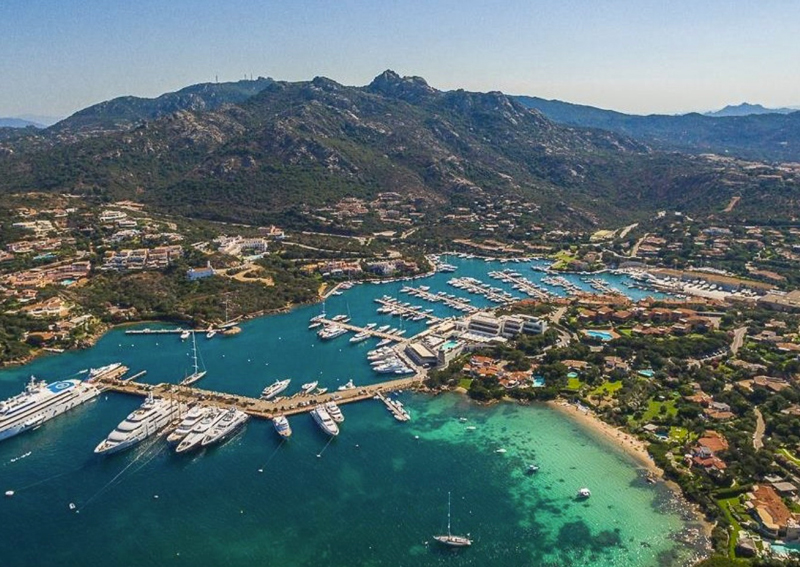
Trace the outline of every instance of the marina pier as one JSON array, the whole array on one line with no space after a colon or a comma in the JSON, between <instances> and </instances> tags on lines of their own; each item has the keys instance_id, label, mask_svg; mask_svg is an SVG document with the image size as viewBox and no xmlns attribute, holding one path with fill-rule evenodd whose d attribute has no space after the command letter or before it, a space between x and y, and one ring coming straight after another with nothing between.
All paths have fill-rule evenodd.
<instances>
[{"instance_id":1,"label":"marina pier","mask_svg":"<svg viewBox=\"0 0 800 567\"><path fill-rule=\"evenodd\" d=\"M325 318L320 318L316 320L327 326L336 326L358 333L365 333L378 338L401 342L409 340L401 335L378 331L377 329L371 329Z\"/></svg>"},{"instance_id":2,"label":"marina pier","mask_svg":"<svg viewBox=\"0 0 800 567\"><path fill-rule=\"evenodd\" d=\"M419 386L426 373L419 368L413 376L362 386L357 386L351 389L333 391L322 395L298 395L277 400L267 400L228 393L224 393L167 383L161 383L156 385L140 383L109 376L103 376L95 380L103 389L136 396L146 397L151 393L157 397L163 397L187 404L196 404L226 408L235 407L253 417L267 419L280 415L290 416L311 411L316 405L333 401L340 405L370 399L380 394Z\"/></svg>"}]
</instances>

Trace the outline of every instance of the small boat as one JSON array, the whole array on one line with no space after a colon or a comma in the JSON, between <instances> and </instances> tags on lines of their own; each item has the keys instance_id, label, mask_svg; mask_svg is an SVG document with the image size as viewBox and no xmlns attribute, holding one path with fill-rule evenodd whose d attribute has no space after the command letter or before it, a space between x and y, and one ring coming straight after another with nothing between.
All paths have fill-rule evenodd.
<instances>
[{"instance_id":1,"label":"small boat","mask_svg":"<svg viewBox=\"0 0 800 567\"><path fill-rule=\"evenodd\" d=\"M322 395L328 392L328 388L319 388L315 391L313 395Z\"/></svg>"},{"instance_id":2,"label":"small boat","mask_svg":"<svg viewBox=\"0 0 800 567\"><path fill-rule=\"evenodd\" d=\"M324 324L320 321L316 321L309 324L308 328L309 330L317 328L322 326Z\"/></svg>"},{"instance_id":3,"label":"small boat","mask_svg":"<svg viewBox=\"0 0 800 567\"><path fill-rule=\"evenodd\" d=\"M206 334L206 338L208 339L212 339L216 334L216 330L209 328L209 329Z\"/></svg>"},{"instance_id":4,"label":"small boat","mask_svg":"<svg viewBox=\"0 0 800 567\"><path fill-rule=\"evenodd\" d=\"M503 448L500 448L495 450L495 453L501 454L505 454L507 451L507 450Z\"/></svg>"},{"instance_id":5,"label":"small boat","mask_svg":"<svg viewBox=\"0 0 800 567\"><path fill-rule=\"evenodd\" d=\"M352 379L350 379L346 384L337 388L338 391L344 391L354 389L357 387L354 384Z\"/></svg>"},{"instance_id":6,"label":"small boat","mask_svg":"<svg viewBox=\"0 0 800 567\"><path fill-rule=\"evenodd\" d=\"M313 381L315 382L306 383L301 386L301 390L302 394L307 395L313 391L318 385L318 381Z\"/></svg>"},{"instance_id":7,"label":"small boat","mask_svg":"<svg viewBox=\"0 0 800 567\"><path fill-rule=\"evenodd\" d=\"M539 468L539 466L535 464L529 464L527 470L526 469L526 474L532 474L538 472Z\"/></svg>"},{"instance_id":8,"label":"small boat","mask_svg":"<svg viewBox=\"0 0 800 567\"><path fill-rule=\"evenodd\" d=\"M576 498L581 500L586 499L588 499L591 495L591 491L587 488L581 488L578 492L576 496Z\"/></svg>"},{"instance_id":9,"label":"small boat","mask_svg":"<svg viewBox=\"0 0 800 567\"><path fill-rule=\"evenodd\" d=\"M466 430L470 431L474 431L478 428L475 426L468 426L467 425Z\"/></svg>"},{"instance_id":10,"label":"small boat","mask_svg":"<svg viewBox=\"0 0 800 567\"><path fill-rule=\"evenodd\" d=\"M188 339L191 333L189 332L191 331L186 330L182 330L180 336L180 338L182 341Z\"/></svg>"},{"instance_id":11,"label":"small boat","mask_svg":"<svg viewBox=\"0 0 800 567\"><path fill-rule=\"evenodd\" d=\"M281 415L272 419L275 430L283 439L289 438L292 434L292 430L288 421L288 420L285 416Z\"/></svg>"},{"instance_id":12,"label":"small boat","mask_svg":"<svg viewBox=\"0 0 800 567\"><path fill-rule=\"evenodd\" d=\"M468 538L470 537L454 535L451 532L451 496L449 491L448 494L448 520L447 535L440 535L432 536L435 540L444 545L451 547L467 547L472 545L472 541Z\"/></svg>"}]
</instances>

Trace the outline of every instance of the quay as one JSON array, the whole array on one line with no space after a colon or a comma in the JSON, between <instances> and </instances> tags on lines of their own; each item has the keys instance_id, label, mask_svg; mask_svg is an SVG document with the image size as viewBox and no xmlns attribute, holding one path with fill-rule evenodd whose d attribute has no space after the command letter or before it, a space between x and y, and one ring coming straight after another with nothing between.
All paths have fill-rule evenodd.
<instances>
[{"instance_id":1,"label":"quay","mask_svg":"<svg viewBox=\"0 0 800 567\"><path fill-rule=\"evenodd\" d=\"M328 402L335 402L339 405L370 399L380 394L419 386L426 374L424 370L414 367L417 371L413 376L364 386L357 386L351 389L333 391L322 395L296 395L290 398L267 400L229 393L223 393L175 384L165 383L154 385L122 380L115 376L101 376L96 381L103 389L136 396L146 397L151 393L157 397L163 397L187 404L196 404L225 408L235 407L253 417L264 419L269 419L281 415L289 416L311 411L316 405Z\"/></svg>"},{"instance_id":2,"label":"quay","mask_svg":"<svg viewBox=\"0 0 800 567\"><path fill-rule=\"evenodd\" d=\"M371 336L372 336L399 342L407 341L408 339L400 335L392 334L384 332L380 332L375 329L370 329L326 318L320 318L316 320L320 322L325 326L336 326L358 333L362 332Z\"/></svg>"},{"instance_id":3,"label":"quay","mask_svg":"<svg viewBox=\"0 0 800 567\"><path fill-rule=\"evenodd\" d=\"M395 313L400 315L421 316L429 320L437 322L444 320L430 313L424 312L419 306L415 307L413 306L409 307L402 304L398 301L393 299L388 300L380 298L373 300L385 307L390 308L395 311Z\"/></svg>"},{"instance_id":4,"label":"quay","mask_svg":"<svg viewBox=\"0 0 800 567\"><path fill-rule=\"evenodd\" d=\"M462 289L470 293L483 296L489 301L500 304L506 304L520 299L498 288L493 288L488 284L472 277L463 277L461 278L453 278L446 283L457 288Z\"/></svg>"},{"instance_id":5,"label":"quay","mask_svg":"<svg viewBox=\"0 0 800 567\"><path fill-rule=\"evenodd\" d=\"M469 304L468 300L457 299L453 299L444 295L444 293L438 294L423 290L420 288L414 288L406 286L401 289L401 292L408 293L414 296L430 302L436 303L440 302L451 308L468 313L473 313L479 309L474 306Z\"/></svg>"},{"instance_id":6,"label":"quay","mask_svg":"<svg viewBox=\"0 0 800 567\"><path fill-rule=\"evenodd\" d=\"M513 274L506 270L499 272L491 272L489 276L510 284L529 296L544 300L552 299L553 295L544 288L522 276Z\"/></svg>"}]
</instances>

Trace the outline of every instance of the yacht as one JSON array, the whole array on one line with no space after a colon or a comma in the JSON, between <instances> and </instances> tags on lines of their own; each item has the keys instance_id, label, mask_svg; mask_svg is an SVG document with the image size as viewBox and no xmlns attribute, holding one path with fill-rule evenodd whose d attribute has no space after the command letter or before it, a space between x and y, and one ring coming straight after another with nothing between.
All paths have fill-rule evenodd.
<instances>
[{"instance_id":1,"label":"yacht","mask_svg":"<svg viewBox=\"0 0 800 567\"><path fill-rule=\"evenodd\" d=\"M318 388L314 393L314 395L322 395L328 392L328 388Z\"/></svg>"},{"instance_id":2,"label":"yacht","mask_svg":"<svg viewBox=\"0 0 800 567\"><path fill-rule=\"evenodd\" d=\"M249 416L244 412L234 407L232 407L223 414L223 417L213 424L204 437L201 442L201 446L207 446L222 440L234 432L248 420Z\"/></svg>"},{"instance_id":3,"label":"yacht","mask_svg":"<svg viewBox=\"0 0 800 567\"><path fill-rule=\"evenodd\" d=\"M216 334L216 330L211 327L209 327L206 334L206 338L208 339L212 339Z\"/></svg>"},{"instance_id":4,"label":"yacht","mask_svg":"<svg viewBox=\"0 0 800 567\"><path fill-rule=\"evenodd\" d=\"M92 383L75 379L62 380L48 384L44 381L37 381L33 376L23 392L0 403L0 440L8 438L30 429L36 428L54 417L99 395L100 390ZM98 370L95 375L99 374Z\"/></svg>"},{"instance_id":5,"label":"yacht","mask_svg":"<svg viewBox=\"0 0 800 567\"><path fill-rule=\"evenodd\" d=\"M587 488L580 488L576 496L577 499L583 500L584 499L588 499L591 495L591 491Z\"/></svg>"},{"instance_id":6,"label":"yacht","mask_svg":"<svg viewBox=\"0 0 800 567\"><path fill-rule=\"evenodd\" d=\"M176 448L177 453L188 451L198 446L212 426L225 415L224 411L216 407L212 407L207 415L197 423L178 445Z\"/></svg>"},{"instance_id":7,"label":"yacht","mask_svg":"<svg viewBox=\"0 0 800 567\"><path fill-rule=\"evenodd\" d=\"M292 430L289 423L287 418L281 415L276 417L272 419L274 427L277 433L284 439L289 438L292 434Z\"/></svg>"},{"instance_id":8,"label":"yacht","mask_svg":"<svg viewBox=\"0 0 800 567\"><path fill-rule=\"evenodd\" d=\"M287 389L292 379L286 379L284 380L280 380L267 387L262 391L261 398L268 400L273 398L282 392Z\"/></svg>"},{"instance_id":9,"label":"yacht","mask_svg":"<svg viewBox=\"0 0 800 567\"><path fill-rule=\"evenodd\" d=\"M352 379L350 379L346 384L337 388L338 391L344 391L354 389L357 387L354 384Z\"/></svg>"},{"instance_id":10,"label":"yacht","mask_svg":"<svg viewBox=\"0 0 800 567\"><path fill-rule=\"evenodd\" d=\"M318 381L313 381L313 382L302 384L301 389L302 394L307 395L311 393L318 385Z\"/></svg>"},{"instance_id":11,"label":"yacht","mask_svg":"<svg viewBox=\"0 0 800 567\"><path fill-rule=\"evenodd\" d=\"M331 436L337 436L339 433L339 429L336 423L327 412L324 407L320 405L315 407L311 412L312 417L322 430L327 434Z\"/></svg>"},{"instance_id":12,"label":"yacht","mask_svg":"<svg viewBox=\"0 0 800 567\"><path fill-rule=\"evenodd\" d=\"M333 420L334 422L338 423L342 423L345 419L343 414L340 408L336 403L332 401L324 404L324 408Z\"/></svg>"},{"instance_id":13,"label":"yacht","mask_svg":"<svg viewBox=\"0 0 800 567\"><path fill-rule=\"evenodd\" d=\"M93 451L97 454L111 454L131 447L139 443L162 430L178 415L184 406L172 400L164 398L154 398L151 393L138 409L127 416Z\"/></svg>"},{"instance_id":14,"label":"yacht","mask_svg":"<svg viewBox=\"0 0 800 567\"><path fill-rule=\"evenodd\" d=\"M381 326L376 329L377 331L383 333L387 331L390 327L391 326L387 324Z\"/></svg>"},{"instance_id":15,"label":"yacht","mask_svg":"<svg viewBox=\"0 0 800 567\"><path fill-rule=\"evenodd\" d=\"M197 348L195 335L196 334L192 333L193 361L193 373L185 377L180 383L180 385L189 385L195 383L206 375L208 371L204 370L200 371L198 364Z\"/></svg>"},{"instance_id":16,"label":"yacht","mask_svg":"<svg viewBox=\"0 0 800 567\"><path fill-rule=\"evenodd\" d=\"M311 323L310 323L308 327L309 330L321 327L324 324L320 321L315 321Z\"/></svg>"},{"instance_id":17,"label":"yacht","mask_svg":"<svg viewBox=\"0 0 800 567\"><path fill-rule=\"evenodd\" d=\"M453 535L451 532L451 497L448 491L448 526L446 535L438 535L432 536L436 541L450 547L466 547L471 546L472 542L468 537L464 536Z\"/></svg>"},{"instance_id":18,"label":"yacht","mask_svg":"<svg viewBox=\"0 0 800 567\"><path fill-rule=\"evenodd\" d=\"M194 427L199 422L210 413L211 408L202 406L195 406L189 411L176 429L168 435L167 440L170 443L179 443Z\"/></svg>"},{"instance_id":19,"label":"yacht","mask_svg":"<svg viewBox=\"0 0 800 567\"><path fill-rule=\"evenodd\" d=\"M190 334L193 334L189 332L191 331L186 330L182 330L180 334L180 340L183 341L189 338Z\"/></svg>"},{"instance_id":20,"label":"yacht","mask_svg":"<svg viewBox=\"0 0 800 567\"><path fill-rule=\"evenodd\" d=\"M336 325L329 325L319 330L317 335L324 340L328 340L336 338L348 332L346 328Z\"/></svg>"},{"instance_id":21,"label":"yacht","mask_svg":"<svg viewBox=\"0 0 800 567\"><path fill-rule=\"evenodd\" d=\"M350 344L351 343L359 343L364 341L370 338L371 334L367 331L363 331L358 333L349 339Z\"/></svg>"}]
</instances>

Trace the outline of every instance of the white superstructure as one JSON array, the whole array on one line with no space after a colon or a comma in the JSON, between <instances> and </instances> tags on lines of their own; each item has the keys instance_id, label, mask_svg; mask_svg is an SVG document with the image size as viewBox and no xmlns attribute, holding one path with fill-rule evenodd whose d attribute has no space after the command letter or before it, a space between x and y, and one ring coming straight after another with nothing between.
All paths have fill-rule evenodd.
<instances>
[{"instance_id":1,"label":"white superstructure","mask_svg":"<svg viewBox=\"0 0 800 567\"><path fill-rule=\"evenodd\" d=\"M222 418L215 423L208 431L200 444L204 447L222 440L231 434L244 424L250 418L247 414L235 408L232 407L225 412Z\"/></svg>"},{"instance_id":2,"label":"white superstructure","mask_svg":"<svg viewBox=\"0 0 800 567\"><path fill-rule=\"evenodd\" d=\"M30 381L23 392L0 403L0 440L5 439L34 428L72 408L96 397L101 392L94 384L74 379L61 380L49 384L31 377Z\"/></svg>"},{"instance_id":3,"label":"white superstructure","mask_svg":"<svg viewBox=\"0 0 800 567\"><path fill-rule=\"evenodd\" d=\"M111 454L132 447L160 431L180 415L185 406L174 401L164 398L153 398L151 394L139 408L127 416L93 451L98 454Z\"/></svg>"},{"instance_id":4,"label":"white superstructure","mask_svg":"<svg viewBox=\"0 0 800 567\"><path fill-rule=\"evenodd\" d=\"M167 437L167 441L171 443L179 443L194 427L198 423L212 411L210 407L196 406L189 411L176 429Z\"/></svg>"},{"instance_id":5,"label":"white superstructure","mask_svg":"<svg viewBox=\"0 0 800 567\"><path fill-rule=\"evenodd\" d=\"M333 420L324 407L325 406L320 405L310 412L315 421L325 433L331 436L337 436L339 433L339 429L337 424Z\"/></svg>"}]
</instances>

